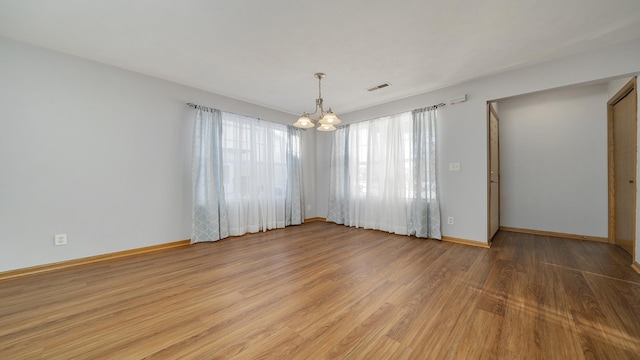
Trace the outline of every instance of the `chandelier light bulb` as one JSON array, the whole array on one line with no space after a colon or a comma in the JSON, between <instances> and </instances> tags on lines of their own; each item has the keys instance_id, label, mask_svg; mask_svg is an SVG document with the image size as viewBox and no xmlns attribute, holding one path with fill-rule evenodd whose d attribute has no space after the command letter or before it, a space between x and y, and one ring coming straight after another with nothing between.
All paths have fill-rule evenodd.
<instances>
[{"instance_id":1,"label":"chandelier light bulb","mask_svg":"<svg viewBox=\"0 0 640 360\"><path fill-rule=\"evenodd\" d=\"M335 131L336 129L336 127L330 124L320 124L317 129L319 131Z\"/></svg>"},{"instance_id":2,"label":"chandelier light bulb","mask_svg":"<svg viewBox=\"0 0 640 360\"><path fill-rule=\"evenodd\" d=\"M319 122L322 124L327 124L336 125L341 123L341 121L329 108L329 110L322 118Z\"/></svg>"},{"instance_id":3,"label":"chandelier light bulb","mask_svg":"<svg viewBox=\"0 0 640 360\"><path fill-rule=\"evenodd\" d=\"M314 125L310 118L305 114L306 115L301 116L293 125L296 127L305 129L314 127Z\"/></svg>"}]
</instances>

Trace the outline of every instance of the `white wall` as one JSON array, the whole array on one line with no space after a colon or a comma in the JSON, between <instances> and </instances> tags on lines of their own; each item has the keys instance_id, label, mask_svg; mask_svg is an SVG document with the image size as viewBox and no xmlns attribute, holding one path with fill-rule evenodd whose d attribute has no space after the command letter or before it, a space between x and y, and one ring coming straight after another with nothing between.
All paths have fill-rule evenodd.
<instances>
[{"instance_id":1,"label":"white wall","mask_svg":"<svg viewBox=\"0 0 640 360\"><path fill-rule=\"evenodd\" d=\"M233 112L289 124L295 122L295 116L71 56L0 38L0 219L0 271L4 271L182 240L190 237L191 196L190 169L190 134L194 111L184 103L192 102ZM53 235L67 233L69 245L53 247ZM303 152L314 152L305 147Z\"/></svg>"},{"instance_id":2,"label":"white wall","mask_svg":"<svg viewBox=\"0 0 640 360\"><path fill-rule=\"evenodd\" d=\"M304 218L307 219L312 218L317 216L316 205L316 194L315 190L316 186L316 168L315 164L316 152L316 132L313 128L302 132L301 140L302 144L303 185L304 189L304 201L305 205L304 212Z\"/></svg>"},{"instance_id":3,"label":"white wall","mask_svg":"<svg viewBox=\"0 0 640 360\"><path fill-rule=\"evenodd\" d=\"M607 83L596 85L561 88L499 101L500 132L501 226L607 238L608 233L607 116Z\"/></svg>"},{"instance_id":4,"label":"white wall","mask_svg":"<svg viewBox=\"0 0 640 360\"><path fill-rule=\"evenodd\" d=\"M455 216L455 225L442 224L443 235L486 243L488 235L487 223L487 128L486 105L488 101L570 85L633 74L640 72L640 39L590 52L567 57L537 65L490 76L443 89L418 95L351 113L341 115L341 119L348 123L400 112L446 101L460 94L467 94L468 102L442 107L437 124L439 137L438 156L438 166L441 194L441 213L443 218ZM461 162L461 172L447 172L447 162ZM326 216L327 208L318 208L320 216ZM319 177L319 185L327 184ZM327 192L319 188L318 193Z\"/></svg>"},{"instance_id":5,"label":"white wall","mask_svg":"<svg viewBox=\"0 0 640 360\"><path fill-rule=\"evenodd\" d=\"M332 137L332 133L323 132L323 133L318 132L317 137L316 173L316 206L317 216L327 218L329 192L330 156Z\"/></svg>"}]
</instances>

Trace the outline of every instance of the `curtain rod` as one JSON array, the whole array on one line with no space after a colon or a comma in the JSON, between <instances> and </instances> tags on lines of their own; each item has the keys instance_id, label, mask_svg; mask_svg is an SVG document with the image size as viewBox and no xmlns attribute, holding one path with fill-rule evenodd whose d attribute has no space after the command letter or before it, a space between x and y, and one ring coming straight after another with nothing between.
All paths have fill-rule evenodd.
<instances>
[{"instance_id":1,"label":"curtain rod","mask_svg":"<svg viewBox=\"0 0 640 360\"><path fill-rule=\"evenodd\" d=\"M192 103L186 103L186 105L195 109L197 109L199 108L204 110L207 111L211 112L216 109L203 106Z\"/></svg>"},{"instance_id":2,"label":"curtain rod","mask_svg":"<svg viewBox=\"0 0 640 360\"><path fill-rule=\"evenodd\" d=\"M218 111L236 115L239 116L245 116L264 121L268 121L272 122L274 121L267 120L257 117L241 114L236 113L222 110L214 108L204 106L195 104L193 103L186 103L186 105L195 109L199 109L210 112Z\"/></svg>"},{"instance_id":3,"label":"curtain rod","mask_svg":"<svg viewBox=\"0 0 640 360\"><path fill-rule=\"evenodd\" d=\"M437 108L446 106L446 104L444 103L438 103L440 104L436 104L422 108L428 110L437 109Z\"/></svg>"},{"instance_id":4,"label":"curtain rod","mask_svg":"<svg viewBox=\"0 0 640 360\"><path fill-rule=\"evenodd\" d=\"M214 108L204 106L195 104L193 103L186 103L186 105L195 109L199 108L206 111L212 112L217 110L218 111L224 112L240 116L245 116L254 118L260 120L264 120L264 119L247 115L231 112ZM270 120L266 120L264 121L268 121Z\"/></svg>"}]
</instances>

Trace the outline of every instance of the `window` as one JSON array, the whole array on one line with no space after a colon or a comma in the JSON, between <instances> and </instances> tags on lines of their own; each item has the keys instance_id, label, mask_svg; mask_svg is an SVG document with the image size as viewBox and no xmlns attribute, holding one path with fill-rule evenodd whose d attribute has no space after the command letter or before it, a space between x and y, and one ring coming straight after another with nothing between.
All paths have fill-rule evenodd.
<instances>
[{"instance_id":1,"label":"window","mask_svg":"<svg viewBox=\"0 0 640 360\"><path fill-rule=\"evenodd\" d=\"M287 179L287 162L286 151L288 138L286 126L270 122L258 120L242 116L223 113L222 118L222 139L223 185L226 199L230 200L255 197L273 196L283 200Z\"/></svg>"},{"instance_id":2,"label":"window","mask_svg":"<svg viewBox=\"0 0 640 360\"><path fill-rule=\"evenodd\" d=\"M440 220L435 171L435 108L418 110L361 122L340 127L334 134L332 146L330 184L329 208L327 220L350 226L378 229L400 234L410 234L422 237L431 237L440 238Z\"/></svg>"},{"instance_id":3,"label":"window","mask_svg":"<svg viewBox=\"0 0 640 360\"><path fill-rule=\"evenodd\" d=\"M192 242L213 241L250 232L264 231L302 223L302 196L299 129L280 124L206 108L198 108L194 129L193 170L194 194L193 229Z\"/></svg>"}]
</instances>

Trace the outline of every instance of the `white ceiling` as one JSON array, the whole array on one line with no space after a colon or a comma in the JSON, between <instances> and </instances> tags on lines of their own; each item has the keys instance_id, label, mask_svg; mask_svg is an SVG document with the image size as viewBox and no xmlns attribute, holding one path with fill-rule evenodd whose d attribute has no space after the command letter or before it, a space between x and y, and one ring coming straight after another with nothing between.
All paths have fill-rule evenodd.
<instances>
[{"instance_id":1,"label":"white ceiling","mask_svg":"<svg viewBox=\"0 0 640 360\"><path fill-rule=\"evenodd\" d=\"M312 76L316 71L328 74L323 81L323 96L326 104L339 114L459 83L466 80L640 37L640 0L326 0L322 1L286 0L0 0L0 35L195 87L294 114L312 110L317 93L317 80ZM389 81L393 86L373 92L365 89Z\"/></svg>"}]
</instances>

